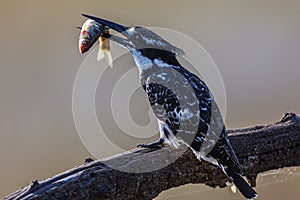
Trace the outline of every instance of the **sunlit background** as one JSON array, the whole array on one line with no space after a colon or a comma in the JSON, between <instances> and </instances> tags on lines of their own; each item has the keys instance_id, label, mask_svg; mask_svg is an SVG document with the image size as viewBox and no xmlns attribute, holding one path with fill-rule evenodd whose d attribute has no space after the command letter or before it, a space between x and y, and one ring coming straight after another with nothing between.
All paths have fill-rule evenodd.
<instances>
[{"instance_id":1,"label":"sunlit background","mask_svg":"<svg viewBox=\"0 0 300 200\"><path fill-rule=\"evenodd\" d=\"M218 66L225 84L227 97L227 108L226 123L229 128L247 127L258 124L266 124L279 120L285 112L295 112L300 114L299 74L300 42L300 2L296 0L228 0L162 1L154 0L150 1L84 0L47 1L29 0L24 1L2 0L0 10L1 35L0 40L0 96L0 197L8 194L36 179L41 180L83 163L84 159L91 156L81 142L75 128L72 115L72 93L74 80L78 69L85 57L78 53L78 41L79 31L75 26L81 26L84 20L80 13L88 13L128 25L138 25L169 28L185 33L204 46ZM266 179L262 185L256 189L262 199L278 199L288 198L292 200L299 199L299 190L300 178L292 175L286 180L277 175L271 180ZM233 195L229 189L208 189L199 185L177 189L163 193L156 199L241 199L241 195Z\"/></svg>"}]
</instances>

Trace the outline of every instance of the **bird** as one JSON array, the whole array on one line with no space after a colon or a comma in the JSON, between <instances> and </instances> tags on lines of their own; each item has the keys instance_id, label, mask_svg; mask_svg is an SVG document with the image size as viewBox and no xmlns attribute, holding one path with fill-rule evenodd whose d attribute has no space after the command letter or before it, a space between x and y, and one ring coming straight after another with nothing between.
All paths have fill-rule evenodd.
<instances>
[{"instance_id":1,"label":"bird","mask_svg":"<svg viewBox=\"0 0 300 200\"><path fill-rule=\"evenodd\" d=\"M151 107L157 119L160 135L159 141L148 144L140 144L139 147L160 148L166 143L177 147L182 144L187 145L193 152L197 158L201 161L202 159L220 167L223 171L233 182L245 198L250 199L255 199L258 195L242 176L242 171L241 166L230 142L228 136L221 113L210 90L204 81L181 65L177 58L185 55L183 50L173 45L154 32L143 26L127 26L94 16L83 14L83 16L93 20L121 34L121 37L114 34L108 34L104 36L124 47L130 52L139 71L139 78L143 89L146 93Z\"/></svg>"}]
</instances>

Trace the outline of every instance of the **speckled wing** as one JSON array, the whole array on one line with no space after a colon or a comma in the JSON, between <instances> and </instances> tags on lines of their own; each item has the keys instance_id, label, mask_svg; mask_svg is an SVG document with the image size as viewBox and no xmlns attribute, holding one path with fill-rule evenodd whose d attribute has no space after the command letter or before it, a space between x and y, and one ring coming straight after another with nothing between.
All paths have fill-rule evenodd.
<instances>
[{"instance_id":1,"label":"speckled wing","mask_svg":"<svg viewBox=\"0 0 300 200\"><path fill-rule=\"evenodd\" d=\"M198 102L205 100L198 96L193 88L194 86L189 82L190 80L176 70L171 68L165 68L148 74L147 74L145 79L142 78L142 82L144 89L148 95L149 102L154 112L158 119L168 125L168 127L176 137L188 144L190 144L194 141L195 137L205 137L208 128L209 118L202 119L200 115L204 116L205 112L210 112L209 103L200 103ZM208 107L204 109L199 106L208 105ZM200 85L199 88L201 90Z\"/></svg>"},{"instance_id":2,"label":"speckled wing","mask_svg":"<svg viewBox=\"0 0 300 200\"><path fill-rule=\"evenodd\" d=\"M243 174L238 160L227 136L227 133L224 124L223 118L218 106L215 101L212 94L202 81L197 77L191 73L186 76L190 77L189 82L193 87L199 101L203 103L199 107L199 109L202 110L201 118L209 122L209 126L205 136L205 140L201 143L196 140L192 143L191 147L197 151L201 150L205 155L210 156L217 160L218 164L226 165L239 174ZM202 112L207 110L209 113ZM210 106L208 110L208 105Z\"/></svg>"},{"instance_id":3,"label":"speckled wing","mask_svg":"<svg viewBox=\"0 0 300 200\"><path fill-rule=\"evenodd\" d=\"M238 161L227 137L221 113L208 88L204 82L194 74L183 68L163 68L163 69L150 73L141 78L144 89L148 95L149 102L155 114L160 121L164 122L176 137L182 140L192 148L195 153L200 151L202 155L210 157L211 156L219 162L228 166L232 169L241 174Z\"/></svg>"}]
</instances>

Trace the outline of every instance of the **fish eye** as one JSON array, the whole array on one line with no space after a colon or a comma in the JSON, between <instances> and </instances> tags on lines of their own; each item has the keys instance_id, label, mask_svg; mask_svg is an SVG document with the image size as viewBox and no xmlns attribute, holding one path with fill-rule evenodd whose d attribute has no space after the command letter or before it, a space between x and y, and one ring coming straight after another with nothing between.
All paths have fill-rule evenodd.
<instances>
[{"instance_id":1,"label":"fish eye","mask_svg":"<svg viewBox=\"0 0 300 200\"><path fill-rule=\"evenodd\" d=\"M82 44L83 46L87 46L89 44L85 41L83 41Z\"/></svg>"}]
</instances>

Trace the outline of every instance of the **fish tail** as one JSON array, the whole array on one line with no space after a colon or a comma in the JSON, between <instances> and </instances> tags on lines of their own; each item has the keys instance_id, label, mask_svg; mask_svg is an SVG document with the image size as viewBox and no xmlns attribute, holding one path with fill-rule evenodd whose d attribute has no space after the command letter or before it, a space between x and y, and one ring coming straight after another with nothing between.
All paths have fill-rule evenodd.
<instances>
[{"instance_id":1,"label":"fish tail","mask_svg":"<svg viewBox=\"0 0 300 200\"><path fill-rule=\"evenodd\" d=\"M109 50L103 50L104 56L108 64L112 69L113 66L113 61L111 53Z\"/></svg>"},{"instance_id":2,"label":"fish tail","mask_svg":"<svg viewBox=\"0 0 300 200\"><path fill-rule=\"evenodd\" d=\"M110 44L108 39L101 37L99 39L99 49L97 57L98 62L99 61L104 58L105 58L109 66L112 67L113 65L113 61L112 56L110 50Z\"/></svg>"},{"instance_id":3,"label":"fish tail","mask_svg":"<svg viewBox=\"0 0 300 200\"><path fill-rule=\"evenodd\" d=\"M99 61L103 59L104 57L104 52L101 47L101 46L100 44L97 56L97 61Z\"/></svg>"}]
</instances>

